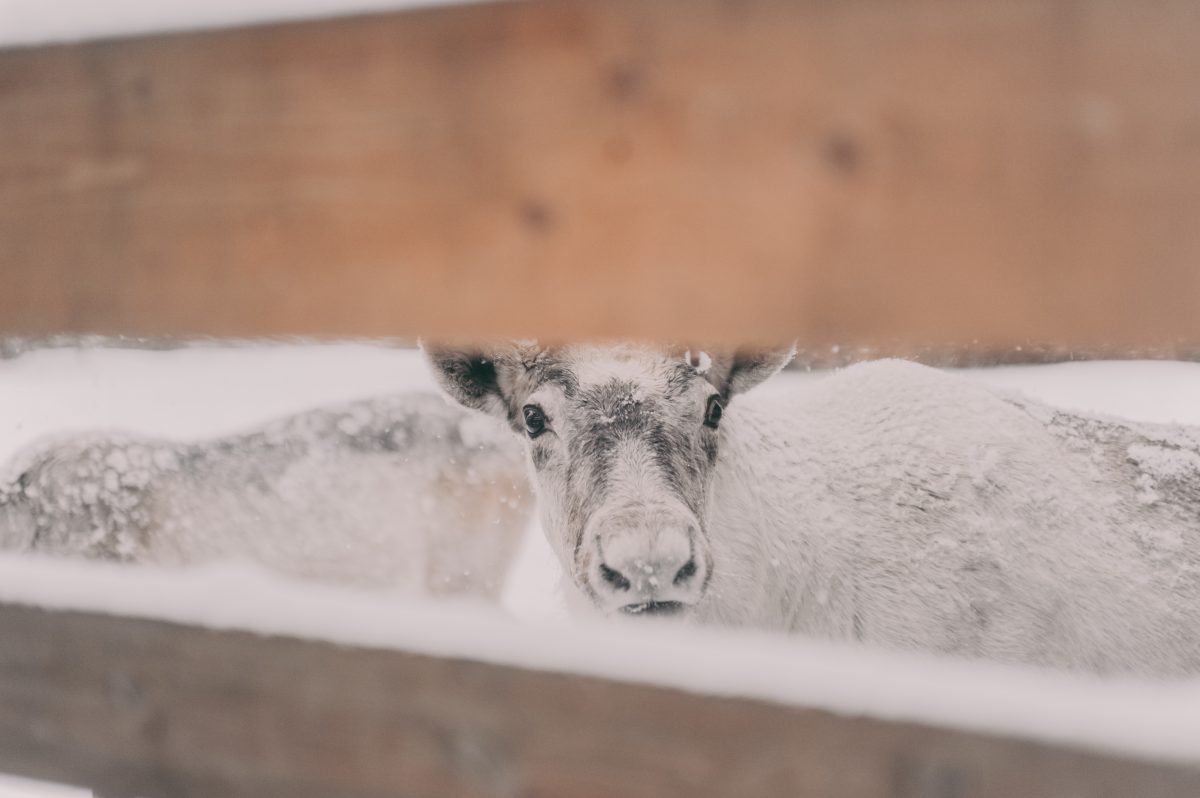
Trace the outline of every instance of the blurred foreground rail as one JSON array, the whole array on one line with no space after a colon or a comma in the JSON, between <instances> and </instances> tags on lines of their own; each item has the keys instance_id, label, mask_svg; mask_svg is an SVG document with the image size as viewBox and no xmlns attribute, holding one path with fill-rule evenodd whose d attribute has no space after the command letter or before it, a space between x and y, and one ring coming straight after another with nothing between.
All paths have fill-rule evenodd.
<instances>
[{"instance_id":1,"label":"blurred foreground rail","mask_svg":"<svg viewBox=\"0 0 1200 798\"><path fill-rule=\"evenodd\" d=\"M516 796L678 798L779 795L836 798L1024 798L1100 797L1191 798L1200 793L1200 768L1148 763L986 735L717 697L585 677L237 632L218 632L155 621L0 605L0 771L89 785L108 798L182 798L284 795L294 798L433 796L500 798Z\"/></svg>"}]
</instances>

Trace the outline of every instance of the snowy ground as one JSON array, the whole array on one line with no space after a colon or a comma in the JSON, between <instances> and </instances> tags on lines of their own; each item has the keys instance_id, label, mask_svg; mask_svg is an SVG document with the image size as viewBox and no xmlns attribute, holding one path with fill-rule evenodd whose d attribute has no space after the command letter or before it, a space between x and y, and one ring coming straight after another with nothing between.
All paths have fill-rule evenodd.
<instances>
[{"instance_id":1,"label":"snowy ground","mask_svg":"<svg viewBox=\"0 0 1200 798\"><path fill-rule=\"evenodd\" d=\"M747 635L737 646L740 654L699 674L678 674L678 645L697 646L695 661L709 661L727 645L690 631L695 640L675 640L658 656L648 639L634 674L625 666L588 664L588 635L573 635L565 656L554 588L557 568L537 528L531 529L504 596L504 608L520 622L484 615L489 639L499 631L520 645L502 644L479 653L480 658L568 670L588 670L611 676L646 679L741 695L759 695L853 711L971 725L1088 742L1097 746L1200 759L1200 712L1193 711L1173 729L1193 742L1170 746L1171 734L1127 734L1121 728L1146 728L1154 714L1173 706L1197 707L1200 688L1169 695L1144 686L1105 687L1106 702L1096 707L1091 683L1014 671L1035 690L1049 691L1069 701L1031 719L997 701L967 718L956 706L917 707L932 680L940 691L949 679L966 696L979 685L979 667L887 656L890 686L908 679L912 687L904 700L865 688L881 668L841 649ZM366 344L308 345L236 347L200 346L168 352L106 349L37 351L0 363L0 461L44 434L91 428L125 429L160 436L199 438L234 432L300 409L394 391L434 388L416 352ZM1140 420L1200 424L1200 364L1165 362L1097 362L965 371L968 377L1025 393L1060 406ZM461 649L463 636L431 637L420 621L421 613L466 612L461 624L479 624L478 609L410 607L408 629L397 632L395 607L375 626L360 627L349 640L471 656ZM267 581L266 594L275 598L271 617L243 622L324 638L324 626L299 628L281 609L296 601L321 600L334 618L364 613L355 603L374 600L358 594L298 592L294 586ZM0 591L22 590L17 583L45 583L24 566L0 558ZM78 589L63 601L87 605L92 595L103 595L105 574L70 577ZM819 374L787 373L760 390L784 390L823 377ZM739 680L747 651L757 652L755 674L777 673L791 678ZM0 798L33 795L25 786L0 780ZM187 581L179 583L178 617L189 618ZM213 576L259 586L259 575L234 572ZM796 679L795 662L801 654L808 663L805 680ZM241 625L236 617L202 618L217 625ZM545 646L544 624L554 624L554 646ZM824 687L822 696L794 684L798 681ZM1008 691L980 691L1008 696Z\"/></svg>"}]
</instances>

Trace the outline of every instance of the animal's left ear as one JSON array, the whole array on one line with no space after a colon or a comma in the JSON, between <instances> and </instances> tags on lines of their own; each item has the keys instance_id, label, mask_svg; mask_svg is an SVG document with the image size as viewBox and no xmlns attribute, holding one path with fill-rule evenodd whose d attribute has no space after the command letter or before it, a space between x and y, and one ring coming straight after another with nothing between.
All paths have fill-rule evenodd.
<instances>
[{"instance_id":1,"label":"animal's left ear","mask_svg":"<svg viewBox=\"0 0 1200 798\"><path fill-rule=\"evenodd\" d=\"M747 391L775 374L790 362L795 355L795 346L793 342L785 347L756 349L739 349L729 353L714 355L706 375L709 380L719 391L723 399L727 401L733 396Z\"/></svg>"},{"instance_id":2,"label":"animal's left ear","mask_svg":"<svg viewBox=\"0 0 1200 798\"><path fill-rule=\"evenodd\" d=\"M512 353L503 347L460 347L421 340L421 347L440 386L454 399L464 406L504 419L511 415L509 396L514 367Z\"/></svg>"}]
</instances>

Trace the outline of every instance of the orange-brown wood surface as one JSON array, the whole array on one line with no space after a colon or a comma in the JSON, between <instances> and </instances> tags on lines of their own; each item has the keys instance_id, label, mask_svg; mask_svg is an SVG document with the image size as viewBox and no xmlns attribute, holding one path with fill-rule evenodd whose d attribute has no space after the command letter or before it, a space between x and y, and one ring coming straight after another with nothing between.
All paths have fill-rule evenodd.
<instances>
[{"instance_id":1,"label":"orange-brown wood surface","mask_svg":"<svg viewBox=\"0 0 1200 798\"><path fill-rule=\"evenodd\" d=\"M800 335L805 341L1095 345L1200 342L1200 10L1191 0L947 0L818 2L814 0L548 0L425 10L376 16L0 52L0 333L75 331L194 334L651 336L746 339Z\"/></svg>"},{"instance_id":2,"label":"orange-brown wood surface","mask_svg":"<svg viewBox=\"0 0 1200 798\"><path fill-rule=\"evenodd\" d=\"M264 798L613 798L732 798L744 796L832 798L1193 798L1200 793L1200 768L1137 761L986 735L869 719L582 677L230 632L217 632L143 620L0 605L0 770L88 785L110 798Z\"/></svg>"}]
</instances>

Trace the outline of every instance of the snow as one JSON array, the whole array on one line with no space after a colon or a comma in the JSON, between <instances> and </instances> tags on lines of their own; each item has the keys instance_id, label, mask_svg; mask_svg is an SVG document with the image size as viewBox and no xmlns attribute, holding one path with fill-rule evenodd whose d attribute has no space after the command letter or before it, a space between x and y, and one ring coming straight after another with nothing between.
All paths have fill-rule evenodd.
<instances>
[{"instance_id":1,"label":"snow","mask_svg":"<svg viewBox=\"0 0 1200 798\"><path fill-rule=\"evenodd\" d=\"M1019 391L1052 405L1084 412L1103 414L1141 421L1200 425L1200 364L1171 361L1089 361L1033 366L1013 366L1000 368L965 370L964 373L996 387Z\"/></svg>"},{"instance_id":2,"label":"snow","mask_svg":"<svg viewBox=\"0 0 1200 798\"><path fill-rule=\"evenodd\" d=\"M95 39L162 32L225 27L461 4L481 0L252 0L206 0L202 2L165 2L154 0L0 0L0 47Z\"/></svg>"},{"instance_id":3,"label":"snow","mask_svg":"<svg viewBox=\"0 0 1200 798\"><path fill-rule=\"evenodd\" d=\"M437 390L434 381L413 351L365 344L312 344L250 347L196 346L168 352L113 349L51 349L34 351L0 364L0 461L7 459L16 449L48 433L84 429L121 429L150 435L192 439L232 433L306 409L405 390Z\"/></svg>"},{"instance_id":4,"label":"snow","mask_svg":"<svg viewBox=\"0 0 1200 798\"><path fill-rule=\"evenodd\" d=\"M56 798L84 798L91 795L90 791L79 788L53 784L4 775L0 775L0 798Z\"/></svg>"},{"instance_id":5,"label":"snow","mask_svg":"<svg viewBox=\"0 0 1200 798\"><path fill-rule=\"evenodd\" d=\"M1128 447L1129 458L1145 471L1147 475L1162 479L1179 479L1200 474L1200 456L1191 451L1176 449L1156 445L1134 444Z\"/></svg>"},{"instance_id":6,"label":"snow","mask_svg":"<svg viewBox=\"0 0 1200 798\"><path fill-rule=\"evenodd\" d=\"M446 601L434 603L391 594L292 582L242 566L229 565L182 573L0 556L0 600L67 609L89 610L264 632L660 684L715 694L745 696L836 711L990 731L1151 757L1200 762L1200 681L1157 684L1093 679L1012 667L881 652L758 633L570 619L556 591L558 564L536 525L529 530L499 607ZM435 385L415 351L357 343L227 347L207 345L166 352L105 349L36 351L0 363L0 462L37 437L67 429L114 428L169 437L198 438L235 432L308 407ZM1200 364L1161 362L1096 362L963 371L968 377L1068 408L1152 421L1200 424ZM1192 472L1166 449L1130 455L1160 473ZM759 390L788 390L825 375L788 372ZM0 798L17 789L0 780Z\"/></svg>"}]
</instances>

